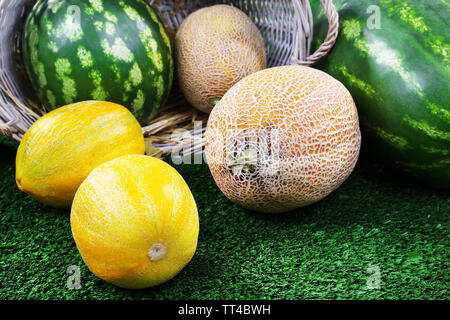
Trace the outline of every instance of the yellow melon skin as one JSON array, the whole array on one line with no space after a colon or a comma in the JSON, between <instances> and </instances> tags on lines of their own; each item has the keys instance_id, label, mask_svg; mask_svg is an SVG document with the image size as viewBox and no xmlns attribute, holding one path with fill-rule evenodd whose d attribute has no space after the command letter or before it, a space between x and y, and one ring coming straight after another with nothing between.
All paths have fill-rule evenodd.
<instances>
[{"instance_id":1,"label":"yellow melon skin","mask_svg":"<svg viewBox=\"0 0 450 320\"><path fill-rule=\"evenodd\" d=\"M105 281L124 288L137 289L158 285L169 280L179 273L190 260L196 251L199 225L196 203L190 190L186 183L176 170L163 161L149 156L127 155L107 162L95 168L81 185L75 196L70 217L72 232L78 249L85 263L92 272Z\"/></svg>"},{"instance_id":2,"label":"yellow melon skin","mask_svg":"<svg viewBox=\"0 0 450 320\"><path fill-rule=\"evenodd\" d=\"M66 207L70 206L77 189L82 182L97 165L117 157L128 154L145 154L145 143L141 128L138 122L128 109L120 105L108 102L86 101L61 107L48 113L33 124L23 137L16 156L16 182L19 189L29 194L40 202L56 207Z\"/></svg>"},{"instance_id":3,"label":"yellow melon skin","mask_svg":"<svg viewBox=\"0 0 450 320\"><path fill-rule=\"evenodd\" d=\"M282 66L257 72L247 77L231 88L213 110L207 123L205 153L210 170L219 188L231 200L250 210L275 213L283 212L311 204L325 197L341 185L354 169L359 154L361 139L357 110L350 94L342 84L324 72L312 68L299 66Z\"/></svg>"},{"instance_id":4,"label":"yellow melon skin","mask_svg":"<svg viewBox=\"0 0 450 320\"><path fill-rule=\"evenodd\" d=\"M239 9L225 5L216 5L200 9L191 14L185 19L177 32L175 42L177 58L177 70L180 87L186 98L192 105L201 111L209 113L220 98L237 82L248 75L266 67L266 56L262 36L253 22Z\"/></svg>"}]
</instances>

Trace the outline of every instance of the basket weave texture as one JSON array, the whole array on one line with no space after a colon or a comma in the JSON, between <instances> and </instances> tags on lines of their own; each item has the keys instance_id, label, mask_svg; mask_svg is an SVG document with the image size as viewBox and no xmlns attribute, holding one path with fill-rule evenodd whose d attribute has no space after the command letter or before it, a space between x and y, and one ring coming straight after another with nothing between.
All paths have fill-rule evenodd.
<instances>
[{"instance_id":1,"label":"basket weave texture","mask_svg":"<svg viewBox=\"0 0 450 320\"><path fill-rule=\"evenodd\" d=\"M310 54L313 31L313 20L310 5L308 0L187 0L146 0L158 12L165 24L171 37L174 38L176 31L186 17L197 9L217 4L228 4L240 8L252 19L263 35L266 51L268 67L293 64L312 65L328 53L334 44L338 35L338 14L331 0L320 0L328 16L329 32L323 43L314 53ZM35 95L26 74L21 55L21 34L28 13L37 0L0 0L0 134L9 136L19 142L23 135L34 122L47 112ZM142 128L146 138L147 154L159 157L175 152L181 155L202 152L204 144L203 134L205 130L208 115L201 113L189 105L175 84L168 101L156 118Z\"/></svg>"}]
</instances>

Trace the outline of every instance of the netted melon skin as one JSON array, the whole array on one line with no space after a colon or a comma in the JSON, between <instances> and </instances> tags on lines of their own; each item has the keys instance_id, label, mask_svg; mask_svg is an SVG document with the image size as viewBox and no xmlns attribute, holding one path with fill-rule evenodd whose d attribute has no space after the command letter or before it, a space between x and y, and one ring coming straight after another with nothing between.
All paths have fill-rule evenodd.
<instances>
[{"instance_id":1,"label":"netted melon skin","mask_svg":"<svg viewBox=\"0 0 450 320\"><path fill-rule=\"evenodd\" d=\"M219 99L236 83L247 75L266 68L266 56L262 37L258 29L245 13L238 9L227 5L216 5L211 7L203 8L194 12L185 19L177 32L175 40L178 79L180 87L189 103L201 111L209 113L215 105L214 100Z\"/></svg>"},{"instance_id":2,"label":"netted melon skin","mask_svg":"<svg viewBox=\"0 0 450 320\"><path fill-rule=\"evenodd\" d=\"M341 83L322 71L307 67L297 66L283 66L263 70L248 76L231 88L212 111L207 124L205 154L211 172L219 188L227 197L245 208L255 211L277 213L288 211L315 203L328 195L341 185L353 171L359 155L361 139L357 109L349 92ZM248 156L256 149L256 159Z\"/></svg>"}]
</instances>

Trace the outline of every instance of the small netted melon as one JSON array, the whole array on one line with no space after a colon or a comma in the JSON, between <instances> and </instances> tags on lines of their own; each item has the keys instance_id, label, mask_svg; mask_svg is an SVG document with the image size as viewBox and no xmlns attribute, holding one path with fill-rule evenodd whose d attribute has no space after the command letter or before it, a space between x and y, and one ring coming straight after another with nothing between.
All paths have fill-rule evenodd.
<instances>
[{"instance_id":1,"label":"small netted melon","mask_svg":"<svg viewBox=\"0 0 450 320\"><path fill-rule=\"evenodd\" d=\"M195 11L184 20L176 35L177 68L179 84L187 100L195 107L204 112L209 113L222 96L237 82L248 75L266 67L266 58L263 39L258 29L248 16L239 9L225 5L216 5Z\"/></svg>"},{"instance_id":2,"label":"small netted melon","mask_svg":"<svg viewBox=\"0 0 450 320\"><path fill-rule=\"evenodd\" d=\"M246 77L230 89L212 111L207 124L205 154L211 172L219 188L231 200L250 210L274 213L284 212L319 201L341 185L354 169L359 154L361 139L357 109L349 92L340 82L323 72L312 68L299 66L283 66L263 70Z\"/></svg>"}]
</instances>

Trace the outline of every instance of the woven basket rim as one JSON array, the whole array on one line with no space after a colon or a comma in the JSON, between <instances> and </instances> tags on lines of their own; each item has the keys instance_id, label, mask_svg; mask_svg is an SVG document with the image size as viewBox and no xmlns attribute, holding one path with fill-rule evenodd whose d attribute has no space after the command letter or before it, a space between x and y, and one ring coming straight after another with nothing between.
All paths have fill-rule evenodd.
<instances>
[{"instance_id":1,"label":"woven basket rim","mask_svg":"<svg viewBox=\"0 0 450 320\"><path fill-rule=\"evenodd\" d=\"M192 153L201 152L204 145L204 139L203 135L208 116L191 107L174 84L169 100L161 110L158 116L142 128L146 141L148 155L162 157L172 152L182 150L182 155L188 155ZM289 64L311 66L325 56L331 49L337 40L339 25L339 17L332 0L319 0L328 18L329 29L326 37L318 49L313 53L309 55L313 33L313 19L309 0L291 0L298 25L298 35ZM34 122L46 113L44 108L30 98L18 96L16 88L12 88L5 77L2 60L4 53L0 47L0 97L4 102L0 101L0 134L8 136L15 140L20 141L23 135ZM172 29L172 33L176 32L161 12L160 5L171 1L180 9L187 0L162 1L158 0L146 0L160 16L168 29ZM15 39L19 48L20 33L16 30ZM193 130L199 120L202 124L202 130ZM28 6L34 5L35 0L24 0ZM6 3L10 0L0 0L0 7ZM177 14L176 10L172 10L173 15Z\"/></svg>"}]
</instances>

